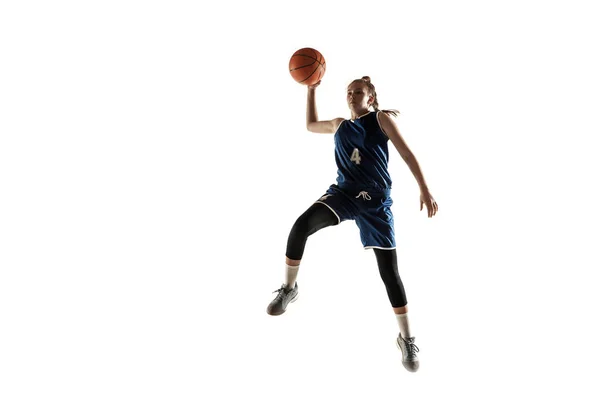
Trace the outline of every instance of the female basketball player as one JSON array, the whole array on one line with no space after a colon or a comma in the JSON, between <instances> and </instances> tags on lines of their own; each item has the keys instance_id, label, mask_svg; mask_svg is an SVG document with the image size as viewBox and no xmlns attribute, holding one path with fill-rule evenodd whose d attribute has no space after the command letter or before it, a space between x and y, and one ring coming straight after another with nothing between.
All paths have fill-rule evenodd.
<instances>
[{"instance_id":1,"label":"female basketball player","mask_svg":"<svg viewBox=\"0 0 600 400\"><path fill-rule=\"evenodd\" d=\"M351 119L338 118L331 120L319 120L316 108L315 92L321 81L308 87L307 102L307 130L317 133L335 133L335 158L338 169L337 184L331 185L325 194L321 197L298 218L292 228L288 238L286 254L286 282L276 291L277 295L266 310L271 316L284 313L289 303L296 301L298 294L298 285L296 281L300 263L308 237L322 228L338 224L346 220L354 220L358 227L364 248L374 250L379 271L398 322L400 332L395 342L402 352L402 362L407 371L416 372L419 366L415 338L411 335L407 315L407 300L404 288L398 273L393 216L391 210L392 200L390 196L392 181L388 172L388 140L390 140L415 177L420 188L420 209L426 206L429 219L437 213L438 206L430 193L416 158L404 141L391 115L397 116L397 110L379 110L376 91L368 76L350 82L347 91L347 101L351 114Z\"/></svg>"}]
</instances>

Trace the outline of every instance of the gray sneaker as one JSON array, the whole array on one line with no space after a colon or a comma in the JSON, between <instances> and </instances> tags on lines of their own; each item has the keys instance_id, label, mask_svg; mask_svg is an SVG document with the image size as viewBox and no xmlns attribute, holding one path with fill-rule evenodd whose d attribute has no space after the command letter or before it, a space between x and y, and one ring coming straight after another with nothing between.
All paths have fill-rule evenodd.
<instances>
[{"instance_id":1,"label":"gray sneaker","mask_svg":"<svg viewBox=\"0 0 600 400\"><path fill-rule=\"evenodd\" d=\"M286 310L287 305L291 302L297 301L298 293L298 285L296 282L293 289L287 289L285 284L282 285L281 288L272 293L278 293L275 299L268 305L267 309L267 313L274 316L283 314Z\"/></svg>"},{"instance_id":2,"label":"gray sneaker","mask_svg":"<svg viewBox=\"0 0 600 400\"><path fill-rule=\"evenodd\" d=\"M417 346L414 344L415 338L413 337L404 340L400 333L396 341L397 345L402 353L402 364L408 371L412 372L416 372L419 367L419 362L418 358L416 354L419 350Z\"/></svg>"}]
</instances>

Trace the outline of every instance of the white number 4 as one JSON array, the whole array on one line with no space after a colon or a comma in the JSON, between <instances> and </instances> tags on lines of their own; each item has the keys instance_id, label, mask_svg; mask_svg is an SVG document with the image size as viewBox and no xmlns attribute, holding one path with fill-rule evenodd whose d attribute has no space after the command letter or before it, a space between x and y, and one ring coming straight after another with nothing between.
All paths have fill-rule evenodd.
<instances>
[{"instance_id":1,"label":"white number 4","mask_svg":"<svg viewBox=\"0 0 600 400\"><path fill-rule=\"evenodd\" d=\"M352 153L350 160L356 163L357 165L360 164L361 158L359 152L357 148L355 148Z\"/></svg>"}]
</instances>

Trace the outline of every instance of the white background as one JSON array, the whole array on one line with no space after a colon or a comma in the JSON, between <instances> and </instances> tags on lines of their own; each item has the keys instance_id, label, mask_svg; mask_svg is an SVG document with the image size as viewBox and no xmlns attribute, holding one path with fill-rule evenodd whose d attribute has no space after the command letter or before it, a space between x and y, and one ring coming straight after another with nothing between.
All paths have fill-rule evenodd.
<instances>
[{"instance_id":1,"label":"white background","mask_svg":"<svg viewBox=\"0 0 600 400\"><path fill-rule=\"evenodd\" d=\"M136 1L70 2L5 1L0 9L0 399L397 399L598 398L598 310L598 178L597 139L600 132L599 24L593 1L421 1L348 1L341 5L309 0L302 2L252 2ZM419 210L419 186L398 154L389 147L400 271L408 295L411 327L420 348L421 369L415 375L404 370L394 342L398 329L371 251L363 251L356 226L351 221L319 232L309 239L299 276L300 297L282 317L270 317L264 310L283 280L285 247L292 222L336 180L332 136L308 133L305 128L306 89L292 80L287 69L290 55L301 47L314 47L323 53L328 67L316 97L320 118L350 117L345 102L346 84L363 75L371 75L382 108L399 108L398 127L418 159L440 210L432 220Z\"/></svg>"}]
</instances>

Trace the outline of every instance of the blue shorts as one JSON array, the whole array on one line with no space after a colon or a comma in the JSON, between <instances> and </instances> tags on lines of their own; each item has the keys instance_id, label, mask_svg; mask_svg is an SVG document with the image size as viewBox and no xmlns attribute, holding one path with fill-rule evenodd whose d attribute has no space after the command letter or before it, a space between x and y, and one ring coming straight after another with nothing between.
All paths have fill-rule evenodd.
<instances>
[{"instance_id":1,"label":"blue shorts","mask_svg":"<svg viewBox=\"0 0 600 400\"><path fill-rule=\"evenodd\" d=\"M396 247L395 240L393 215L390 208L393 203L388 189L384 191L366 188L341 188L335 184L329 187L325 194L315 202L326 205L338 217L338 224L346 220L354 220L359 229L362 243L365 249L375 248L384 249L392 249Z\"/></svg>"}]
</instances>

